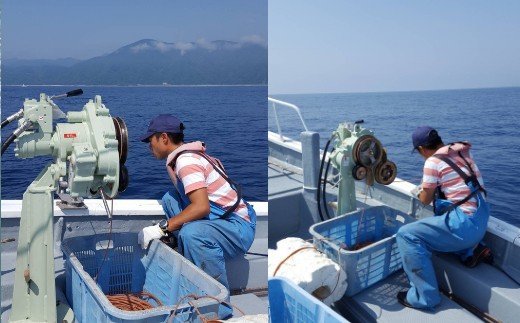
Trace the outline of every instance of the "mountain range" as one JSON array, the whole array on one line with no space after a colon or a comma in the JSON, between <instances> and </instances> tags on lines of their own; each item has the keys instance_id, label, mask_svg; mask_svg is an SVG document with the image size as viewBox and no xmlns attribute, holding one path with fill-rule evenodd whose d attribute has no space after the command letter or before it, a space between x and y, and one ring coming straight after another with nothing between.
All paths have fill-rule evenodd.
<instances>
[{"instance_id":1,"label":"mountain range","mask_svg":"<svg viewBox=\"0 0 520 323\"><path fill-rule=\"evenodd\" d=\"M2 62L2 84L11 85L48 85L52 84L73 85L212 85L267 84L267 46L260 41L254 39L250 41L236 42L223 40L169 43L151 39L144 39L122 47L109 54L84 60L69 58L52 60L46 59L31 60L7 59Z\"/></svg>"}]
</instances>

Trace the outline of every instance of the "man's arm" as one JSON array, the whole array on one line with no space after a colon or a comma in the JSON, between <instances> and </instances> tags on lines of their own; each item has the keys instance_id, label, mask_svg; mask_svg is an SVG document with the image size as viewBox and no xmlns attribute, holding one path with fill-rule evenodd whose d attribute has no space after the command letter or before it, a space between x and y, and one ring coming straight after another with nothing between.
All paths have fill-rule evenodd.
<instances>
[{"instance_id":1,"label":"man's arm","mask_svg":"<svg viewBox=\"0 0 520 323\"><path fill-rule=\"evenodd\" d=\"M172 232L181 228L184 223L197 220L206 217L210 212L210 205L207 191L208 190L204 187L195 190L187 194L189 199L191 203L181 212L177 215L168 220L168 231Z\"/></svg>"},{"instance_id":2,"label":"man's arm","mask_svg":"<svg viewBox=\"0 0 520 323\"><path fill-rule=\"evenodd\" d=\"M428 205L433 201L435 193L435 188L424 188L423 186L423 188L418 197L418 198L424 205Z\"/></svg>"},{"instance_id":3,"label":"man's arm","mask_svg":"<svg viewBox=\"0 0 520 323\"><path fill-rule=\"evenodd\" d=\"M437 158L433 157L429 157L425 162L423 170L423 176L421 185L422 189L421 193L419 194L418 199L425 205L429 205L433 201L435 194L436 187L438 186L441 178L438 168Z\"/></svg>"}]
</instances>

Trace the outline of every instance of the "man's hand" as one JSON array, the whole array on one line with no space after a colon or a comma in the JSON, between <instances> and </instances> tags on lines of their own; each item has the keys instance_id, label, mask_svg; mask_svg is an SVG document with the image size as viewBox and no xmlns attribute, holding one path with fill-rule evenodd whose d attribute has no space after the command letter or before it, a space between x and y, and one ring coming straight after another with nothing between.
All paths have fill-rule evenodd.
<instances>
[{"instance_id":1,"label":"man's hand","mask_svg":"<svg viewBox=\"0 0 520 323\"><path fill-rule=\"evenodd\" d=\"M138 235L138 243L141 245L142 249L146 249L151 241L151 240L158 239L164 236L165 236L165 234L161 228L159 227L159 223L155 225L146 227L141 230Z\"/></svg>"},{"instance_id":2,"label":"man's hand","mask_svg":"<svg viewBox=\"0 0 520 323\"><path fill-rule=\"evenodd\" d=\"M422 186L423 185L419 185L417 186L413 189L410 192L413 197L417 199L419 199L419 197L422 191L423 191Z\"/></svg>"},{"instance_id":3,"label":"man's hand","mask_svg":"<svg viewBox=\"0 0 520 323\"><path fill-rule=\"evenodd\" d=\"M410 192L414 198L418 199L422 204L426 205L431 204L433 200L435 195L435 188L428 188L424 189L421 184L412 189Z\"/></svg>"}]
</instances>

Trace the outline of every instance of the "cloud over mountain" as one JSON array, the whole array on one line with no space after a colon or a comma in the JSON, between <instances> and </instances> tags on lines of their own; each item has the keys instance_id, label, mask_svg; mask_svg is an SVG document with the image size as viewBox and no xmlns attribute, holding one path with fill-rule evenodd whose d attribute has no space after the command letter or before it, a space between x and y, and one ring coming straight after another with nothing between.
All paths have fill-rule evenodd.
<instances>
[{"instance_id":1,"label":"cloud over mountain","mask_svg":"<svg viewBox=\"0 0 520 323\"><path fill-rule=\"evenodd\" d=\"M212 85L253 84L267 84L267 46L265 41L257 36L247 36L237 42L223 40L209 41L202 38L192 42L178 42L172 43L149 39L144 39L122 47L108 54L81 61L69 59L65 60L7 60L3 62L2 81L6 84L62 84L113 85L134 85L138 84L149 85L165 83L175 85L193 85L208 84Z\"/></svg>"}]
</instances>

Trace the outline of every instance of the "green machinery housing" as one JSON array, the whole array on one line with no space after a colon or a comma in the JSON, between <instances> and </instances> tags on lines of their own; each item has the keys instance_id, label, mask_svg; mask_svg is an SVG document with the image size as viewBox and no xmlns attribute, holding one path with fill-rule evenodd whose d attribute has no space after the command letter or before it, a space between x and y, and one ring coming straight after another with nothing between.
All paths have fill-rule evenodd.
<instances>
[{"instance_id":1,"label":"green machinery housing","mask_svg":"<svg viewBox=\"0 0 520 323\"><path fill-rule=\"evenodd\" d=\"M122 119L112 117L99 95L87 102L81 111L72 111L64 114L53 100L58 97L82 94L80 89L64 95L50 97L42 93L38 100L26 99L21 110L9 118L18 120L18 127L8 140L16 142L15 155L19 158L31 158L39 156L52 156L54 161L46 165L24 193L17 250L16 270L10 322L51 322L73 319L73 313L67 305L56 303L53 234L54 193L66 194L73 201L81 201L83 197L94 198L113 198L128 186L128 174L125 165L128 147L128 131ZM55 119L66 118L66 122L54 124ZM3 153L10 142L6 142L2 147Z\"/></svg>"}]
</instances>

